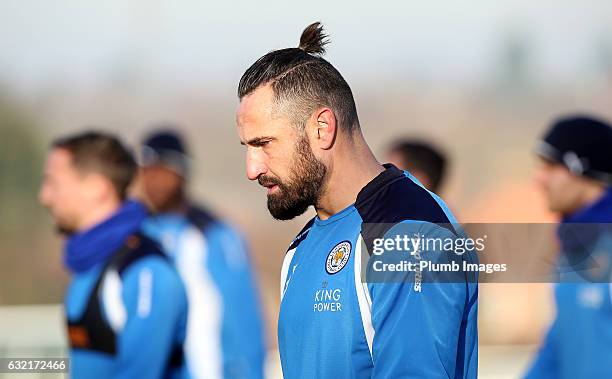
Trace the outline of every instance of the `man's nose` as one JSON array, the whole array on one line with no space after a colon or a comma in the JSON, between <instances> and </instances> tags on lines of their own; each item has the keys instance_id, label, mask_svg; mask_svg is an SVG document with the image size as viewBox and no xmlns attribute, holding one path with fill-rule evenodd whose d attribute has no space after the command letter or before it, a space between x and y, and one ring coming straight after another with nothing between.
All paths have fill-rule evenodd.
<instances>
[{"instance_id":1,"label":"man's nose","mask_svg":"<svg viewBox=\"0 0 612 379\"><path fill-rule=\"evenodd\" d=\"M246 162L246 166L247 176L249 180L255 180L261 175L267 173L268 168L266 163L262 154L256 151L247 151Z\"/></svg>"}]
</instances>

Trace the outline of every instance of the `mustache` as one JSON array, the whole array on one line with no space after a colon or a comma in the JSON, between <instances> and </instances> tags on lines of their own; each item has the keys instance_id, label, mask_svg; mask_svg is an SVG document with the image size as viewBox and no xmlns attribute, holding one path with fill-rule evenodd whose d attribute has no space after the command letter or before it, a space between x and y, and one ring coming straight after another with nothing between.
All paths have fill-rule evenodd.
<instances>
[{"instance_id":1,"label":"mustache","mask_svg":"<svg viewBox=\"0 0 612 379\"><path fill-rule=\"evenodd\" d=\"M260 176L258 179L258 183L262 186L268 187L271 186L276 185L280 187L282 186L282 182L278 179L271 177L264 176Z\"/></svg>"}]
</instances>

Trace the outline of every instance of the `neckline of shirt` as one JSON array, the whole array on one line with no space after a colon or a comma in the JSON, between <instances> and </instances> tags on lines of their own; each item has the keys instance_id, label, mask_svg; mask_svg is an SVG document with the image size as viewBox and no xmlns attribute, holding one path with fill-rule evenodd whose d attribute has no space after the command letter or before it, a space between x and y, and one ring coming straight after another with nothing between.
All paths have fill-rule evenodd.
<instances>
[{"instance_id":1,"label":"neckline of shirt","mask_svg":"<svg viewBox=\"0 0 612 379\"><path fill-rule=\"evenodd\" d=\"M328 225L341 219L342 219L347 216L351 213L356 210L355 205L354 203L348 206L342 210L333 215L327 219L323 220L319 218L319 215L315 216L314 223L318 226L323 226Z\"/></svg>"}]
</instances>

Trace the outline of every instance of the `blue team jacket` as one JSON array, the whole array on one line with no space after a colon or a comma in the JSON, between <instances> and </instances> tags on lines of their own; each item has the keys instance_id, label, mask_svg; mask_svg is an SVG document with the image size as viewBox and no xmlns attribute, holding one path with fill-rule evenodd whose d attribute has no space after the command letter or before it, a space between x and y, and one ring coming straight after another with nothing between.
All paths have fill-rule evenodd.
<instances>
[{"instance_id":1,"label":"blue team jacket","mask_svg":"<svg viewBox=\"0 0 612 379\"><path fill-rule=\"evenodd\" d=\"M400 275L394 279L371 280L368 259L376 236L394 237L394 225L403 227L402 233L418 233L453 239L457 237L457 232L448 226L457 223L440 198L424 189L413 176L390 165L385 165L385 170L360 191L354 204L324 221L316 217L308 223L291 244L285 258L281 275L281 303L278 327L279 347L284 378L475 378L477 374L477 277L441 281L418 279L413 275ZM473 255L467 254L457 258L474 260Z\"/></svg>"},{"instance_id":2,"label":"blue team jacket","mask_svg":"<svg viewBox=\"0 0 612 379\"><path fill-rule=\"evenodd\" d=\"M96 296L104 320L116 335L116 353L112 355L91 349L70 348L71 365L70 370L71 377L92 379L101 378L189 378L188 374L183 365L170 369L169 364L174 347L181 344L185 337L187 304L184 287L177 273L170 263L163 257L152 255L133 262L120 276L115 272L107 272ZM145 208L139 203L128 201L110 218L88 230L73 236L66 242L64 260L66 265L73 275L65 297L65 308L68 321L78 320L82 315L95 284L102 273L102 269L124 243L127 237L137 232L146 216Z\"/></svg>"},{"instance_id":3,"label":"blue team jacket","mask_svg":"<svg viewBox=\"0 0 612 379\"><path fill-rule=\"evenodd\" d=\"M612 378L612 306L610 286L612 275L612 189L608 189L602 198L589 206L564 219L558 231L561 248L559 268L560 275L559 280L555 287L556 317L548 332L536 358L526 375L527 379L554 379Z\"/></svg>"},{"instance_id":4,"label":"blue team jacket","mask_svg":"<svg viewBox=\"0 0 612 379\"><path fill-rule=\"evenodd\" d=\"M200 207L191 207L186 214L172 213L153 216L146 221L144 229L147 234L162 243L175 265L185 284L190 308L185 351L190 374L196 378L263 378L265 350L263 323L255 280L251 271L248 251L245 241L234 229L217 219L209 212Z\"/></svg>"}]
</instances>

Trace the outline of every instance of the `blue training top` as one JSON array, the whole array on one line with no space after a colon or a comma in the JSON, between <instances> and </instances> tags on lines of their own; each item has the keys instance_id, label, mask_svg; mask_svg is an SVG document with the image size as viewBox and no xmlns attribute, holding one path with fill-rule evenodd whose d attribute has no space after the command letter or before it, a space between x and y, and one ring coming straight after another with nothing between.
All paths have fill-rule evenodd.
<instances>
[{"instance_id":1,"label":"blue training top","mask_svg":"<svg viewBox=\"0 0 612 379\"><path fill-rule=\"evenodd\" d=\"M169 213L152 216L145 222L144 231L162 244L174 263L186 287L189 306L189 316L185 354L190 373L195 378L262 378L264 374L265 344L263 323L256 283L251 270L248 249L244 240L234 229L219 220L204 208L191 206L186 214Z\"/></svg>"},{"instance_id":2,"label":"blue training top","mask_svg":"<svg viewBox=\"0 0 612 379\"><path fill-rule=\"evenodd\" d=\"M612 378L612 303L611 281L612 277L612 188L608 188L601 198L563 220L559 227L558 234L561 244L561 253L559 257L559 282L555 286L556 317L525 377L531 379Z\"/></svg>"},{"instance_id":3,"label":"blue training top","mask_svg":"<svg viewBox=\"0 0 612 379\"><path fill-rule=\"evenodd\" d=\"M141 204L128 200L109 218L89 229L71 236L66 243L64 262L73 274L65 297L66 317L69 328L70 352L70 376L77 379L128 378L190 378L181 357L176 361L176 352L183 345L187 320L187 301L183 284L174 267L150 240L138 237L141 224L146 217L146 210Z\"/></svg>"},{"instance_id":4,"label":"blue training top","mask_svg":"<svg viewBox=\"0 0 612 379\"><path fill-rule=\"evenodd\" d=\"M385 165L385 170L360 191L354 204L325 220L316 217L310 221L291 244L285 258L281 275L281 303L278 327L279 347L284 378L477 378L477 279L460 276L460 280L439 281L415 279L414 273L394 278L370 280L371 267L366 262L376 237L393 237L392 225L404 225L403 232L455 239L458 233L452 226L456 221L440 198L425 189L413 176L390 165ZM475 261L475 257L470 253L457 259ZM369 271L364 279L363 267Z\"/></svg>"}]
</instances>

